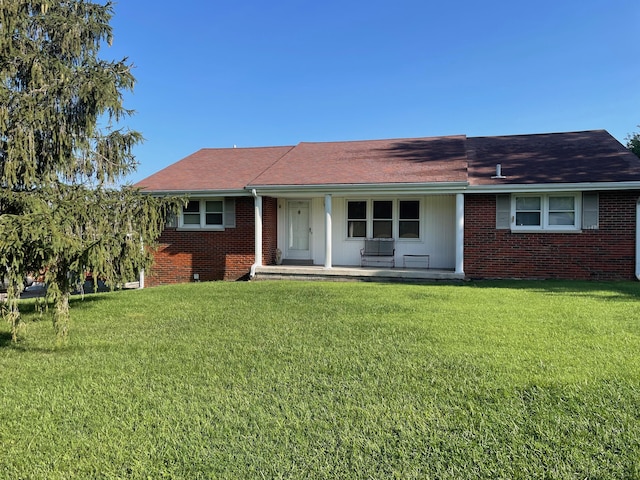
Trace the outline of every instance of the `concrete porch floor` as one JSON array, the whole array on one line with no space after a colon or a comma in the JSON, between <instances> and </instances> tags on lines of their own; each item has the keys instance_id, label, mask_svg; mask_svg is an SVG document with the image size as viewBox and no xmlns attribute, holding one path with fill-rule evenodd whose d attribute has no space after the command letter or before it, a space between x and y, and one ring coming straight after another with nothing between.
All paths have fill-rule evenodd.
<instances>
[{"instance_id":1,"label":"concrete porch floor","mask_svg":"<svg viewBox=\"0 0 640 480\"><path fill-rule=\"evenodd\" d=\"M316 265L311 266L299 265L270 265L257 267L254 280L299 279L319 280L386 281L410 282L449 281L460 281L465 279L464 274L457 274L453 270L435 269L389 268L335 266L329 269Z\"/></svg>"}]
</instances>

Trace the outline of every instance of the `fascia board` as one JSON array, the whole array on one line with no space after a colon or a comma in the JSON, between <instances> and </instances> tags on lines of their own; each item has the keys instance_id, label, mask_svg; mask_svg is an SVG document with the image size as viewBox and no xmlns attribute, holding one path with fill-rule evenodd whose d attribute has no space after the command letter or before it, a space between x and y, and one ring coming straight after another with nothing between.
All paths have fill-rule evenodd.
<instances>
[{"instance_id":1,"label":"fascia board","mask_svg":"<svg viewBox=\"0 0 640 480\"><path fill-rule=\"evenodd\" d=\"M279 195L284 196L316 194L360 194L364 195L387 194L431 194L478 193L502 193L519 192L523 193L565 191L596 191L619 190L640 190L640 182L608 182L540 184L470 185L466 182L440 182L436 183L377 184L334 184L312 185L255 185L249 186L242 190L149 190L141 189L141 193L157 196L190 196L203 198L212 197L239 197L250 196L254 188L259 195Z\"/></svg>"},{"instance_id":2,"label":"fascia board","mask_svg":"<svg viewBox=\"0 0 640 480\"><path fill-rule=\"evenodd\" d=\"M256 185L248 186L246 189L250 191L255 189L259 195L275 195L318 194L421 194L436 193L440 194L449 193L462 193L468 186L468 182L441 182L437 183L416 183L394 184L333 184L311 185Z\"/></svg>"},{"instance_id":3,"label":"fascia board","mask_svg":"<svg viewBox=\"0 0 640 480\"><path fill-rule=\"evenodd\" d=\"M141 189L142 194L147 194L155 196L189 196L202 198L213 197L243 197L250 196L250 193L245 190L170 190L166 191L156 190L147 190Z\"/></svg>"},{"instance_id":4,"label":"fascia board","mask_svg":"<svg viewBox=\"0 0 640 480\"><path fill-rule=\"evenodd\" d=\"M466 193L502 193L519 192L523 193L534 192L576 191L636 190L640 190L640 182L591 182L589 183L563 183L551 184L547 183L541 184L516 184L494 185L486 185L470 186L466 189Z\"/></svg>"}]
</instances>

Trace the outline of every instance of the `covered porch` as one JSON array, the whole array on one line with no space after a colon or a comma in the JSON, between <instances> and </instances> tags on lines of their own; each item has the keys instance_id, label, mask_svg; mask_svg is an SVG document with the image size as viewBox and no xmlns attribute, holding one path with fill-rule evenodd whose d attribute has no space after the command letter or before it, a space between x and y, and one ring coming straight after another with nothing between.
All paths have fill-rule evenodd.
<instances>
[{"instance_id":1,"label":"covered porch","mask_svg":"<svg viewBox=\"0 0 640 480\"><path fill-rule=\"evenodd\" d=\"M424 188L419 192L407 192L403 191L393 192L352 192L346 193L308 192L303 196L298 192L253 192L255 208L255 262L251 269L250 278L287 278L300 277L334 279L409 281L458 280L465 278L463 265L464 219L464 195L458 191L427 192ZM389 265L364 266L360 254L365 238L381 238L395 241L394 261ZM277 251L275 265L269 251L263 251L266 245L272 245L272 227L263 232L263 195L277 199ZM366 205L366 220L352 222L349 206ZM378 205L389 206L390 219L379 223L374 212ZM406 205L414 206L414 220L403 222L402 209ZM353 235L352 226L360 222L361 229L358 235ZM382 236L375 228L380 225L387 227ZM410 235L405 235L407 224L411 228Z\"/></svg>"}]
</instances>

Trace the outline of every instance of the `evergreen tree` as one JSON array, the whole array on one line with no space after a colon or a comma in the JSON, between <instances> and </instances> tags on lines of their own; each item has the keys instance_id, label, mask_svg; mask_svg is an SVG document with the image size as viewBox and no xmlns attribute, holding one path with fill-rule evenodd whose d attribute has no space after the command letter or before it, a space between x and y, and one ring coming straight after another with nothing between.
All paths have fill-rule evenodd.
<instances>
[{"instance_id":1,"label":"evergreen tree","mask_svg":"<svg viewBox=\"0 0 640 480\"><path fill-rule=\"evenodd\" d=\"M626 147L632 151L636 156L640 157L640 133L635 133L632 135L628 135L626 139L627 141Z\"/></svg>"},{"instance_id":2,"label":"evergreen tree","mask_svg":"<svg viewBox=\"0 0 640 480\"><path fill-rule=\"evenodd\" d=\"M5 276L9 285L5 313L12 325L14 341L19 320L18 299L27 272L42 272L48 287L47 296L54 305L54 328L61 338L67 337L69 297L78 277L89 270L112 286L136 277L151 261L150 247L161 232L167 214L178 206L176 199L156 199L129 187L116 188L117 182L137 167L132 148L143 139L140 134L120 127L120 123L132 113L123 107L123 92L133 88L135 81L126 58L120 61L107 61L98 56L101 47L111 44L112 30L109 23L113 13L111 1L103 5L83 0L0 0L0 277Z\"/></svg>"}]
</instances>

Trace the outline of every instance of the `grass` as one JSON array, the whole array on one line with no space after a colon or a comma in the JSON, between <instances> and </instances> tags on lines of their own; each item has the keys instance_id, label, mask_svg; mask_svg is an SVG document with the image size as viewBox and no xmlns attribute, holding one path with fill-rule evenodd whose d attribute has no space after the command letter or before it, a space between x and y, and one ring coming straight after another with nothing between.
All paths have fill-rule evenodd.
<instances>
[{"instance_id":1,"label":"grass","mask_svg":"<svg viewBox=\"0 0 640 480\"><path fill-rule=\"evenodd\" d=\"M640 478L640 284L551 282L471 283L464 286L302 282L200 283L74 298L69 345L56 347L50 320L34 311L32 302L23 304L25 328L17 345L11 344L7 324L0 330L0 478L403 478L457 479L462 478Z\"/></svg>"}]
</instances>

